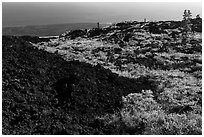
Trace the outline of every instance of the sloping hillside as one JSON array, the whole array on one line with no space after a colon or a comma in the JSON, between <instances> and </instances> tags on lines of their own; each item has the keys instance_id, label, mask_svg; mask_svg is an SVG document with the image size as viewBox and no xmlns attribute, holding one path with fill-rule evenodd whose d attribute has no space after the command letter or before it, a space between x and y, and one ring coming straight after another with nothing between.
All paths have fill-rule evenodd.
<instances>
[{"instance_id":1,"label":"sloping hillside","mask_svg":"<svg viewBox=\"0 0 204 137\"><path fill-rule=\"evenodd\" d=\"M200 31L202 26L199 24L203 21L199 19L194 21L192 28L195 30L189 36L188 40L183 41L182 32L183 30L181 22L168 21L154 22L139 22L133 21L116 23L104 28L85 30L84 29L67 31L56 38L21 37L5 36L3 40L2 50L3 54L3 77L2 81L3 87L2 98L3 108L2 112L3 120L3 134L91 134L158 135L193 135L202 134L202 40Z\"/></svg>"},{"instance_id":2,"label":"sloping hillside","mask_svg":"<svg viewBox=\"0 0 204 137\"><path fill-rule=\"evenodd\" d=\"M122 107L122 95L126 95L133 92L139 92L143 89L149 89L154 88L153 83L145 78L135 80L122 77L120 77L116 74L114 74L109 70L104 69L99 65L95 66L77 61L66 62L58 55L49 53L35 48L21 38L17 37L3 37L3 108L2 115L3 113L3 134L99 134L103 134L102 129L98 129L94 126L98 126L93 120L98 116L108 114L112 114ZM149 82L149 86L145 85Z\"/></svg>"}]
</instances>

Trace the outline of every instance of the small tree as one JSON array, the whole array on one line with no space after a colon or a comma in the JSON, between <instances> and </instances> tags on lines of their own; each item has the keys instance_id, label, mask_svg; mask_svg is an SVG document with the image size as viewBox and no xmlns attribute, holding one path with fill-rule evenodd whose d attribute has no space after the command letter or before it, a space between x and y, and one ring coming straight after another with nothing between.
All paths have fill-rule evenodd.
<instances>
[{"instance_id":1,"label":"small tree","mask_svg":"<svg viewBox=\"0 0 204 137\"><path fill-rule=\"evenodd\" d=\"M183 21L183 26L182 39L182 43L185 44L189 41L189 36L191 32L191 22L192 12L191 14L190 10L184 10Z\"/></svg>"},{"instance_id":2,"label":"small tree","mask_svg":"<svg viewBox=\"0 0 204 137\"><path fill-rule=\"evenodd\" d=\"M200 19L201 18L199 14L197 14L196 17L196 19Z\"/></svg>"}]
</instances>

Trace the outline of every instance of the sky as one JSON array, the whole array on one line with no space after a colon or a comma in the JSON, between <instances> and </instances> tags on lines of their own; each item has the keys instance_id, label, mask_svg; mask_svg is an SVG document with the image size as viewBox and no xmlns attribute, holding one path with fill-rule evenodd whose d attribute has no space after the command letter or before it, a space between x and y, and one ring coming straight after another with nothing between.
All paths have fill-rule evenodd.
<instances>
[{"instance_id":1,"label":"sky","mask_svg":"<svg viewBox=\"0 0 204 137\"><path fill-rule=\"evenodd\" d=\"M194 17L198 14L202 15L202 4L199 2L143 2L145 3L139 2L95 2L97 3L91 2L43 2L45 3L39 2L32 2L34 3L28 2L29 3L23 2L2 2L2 26L4 27L34 25L60 24L67 23L90 23L90 22L94 23L98 22L103 23L119 22L120 21L130 20L143 21L145 17L146 19L151 21L168 20L182 20L183 11L188 8L192 13L192 17Z\"/></svg>"}]
</instances>

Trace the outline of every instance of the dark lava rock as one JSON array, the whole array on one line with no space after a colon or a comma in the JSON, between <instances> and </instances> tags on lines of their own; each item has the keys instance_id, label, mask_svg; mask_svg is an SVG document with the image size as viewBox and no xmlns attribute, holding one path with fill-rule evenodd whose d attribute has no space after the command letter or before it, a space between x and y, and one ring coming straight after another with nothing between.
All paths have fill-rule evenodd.
<instances>
[{"instance_id":1,"label":"dark lava rock","mask_svg":"<svg viewBox=\"0 0 204 137\"><path fill-rule=\"evenodd\" d=\"M3 36L2 53L3 53L2 64L2 81L3 85L2 98L2 133L5 134L93 134L97 133L104 134L101 126L98 130L91 126L93 119L97 116L103 115L107 113L112 113L122 107L121 101L123 95L135 92L139 92L143 89L150 89L154 88L154 82L150 81L146 78L138 79L131 79L119 76L104 68L99 65L95 66L85 63L77 61L66 62L58 54L52 54L36 48L32 46L21 38L17 37L7 37Z\"/></svg>"},{"instance_id":2,"label":"dark lava rock","mask_svg":"<svg viewBox=\"0 0 204 137\"><path fill-rule=\"evenodd\" d=\"M79 29L77 30L72 30L68 32L69 33L64 36L67 38L74 39L78 37L82 37L86 34L86 30Z\"/></svg>"},{"instance_id":3,"label":"dark lava rock","mask_svg":"<svg viewBox=\"0 0 204 137\"><path fill-rule=\"evenodd\" d=\"M105 32L103 29L98 28L94 28L90 30L89 30L87 34L88 37L92 37L97 36Z\"/></svg>"}]
</instances>

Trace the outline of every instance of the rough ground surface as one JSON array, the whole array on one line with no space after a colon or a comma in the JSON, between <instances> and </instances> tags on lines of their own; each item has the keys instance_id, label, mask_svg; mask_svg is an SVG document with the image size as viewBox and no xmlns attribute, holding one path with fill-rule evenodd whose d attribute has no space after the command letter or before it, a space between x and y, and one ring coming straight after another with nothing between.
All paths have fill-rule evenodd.
<instances>
[{"instance_id":1,"label":"rough ground surface","mask_svg":"<svg viewBox=\"0 0 204 137\"><path fill-rule=\"evenodd\" d=\"M103 68L99 65L95 66L77 61L65 62L59 55L51 54L33 47L22 39L17 37L3 37L3 116L3 134L91 134L100 133L101 131L97 129L98 123L94 123L94 118L107 113L112 113L121 108L122 95L126 95L133 92L131 91L139 92L143 89L150 89L154 87L152 82L144 78L136 80L120 77L116 74L111 73L111 71ZM148 86L145 85L149 82Z\"/></svg>"},{"instance_id":2,"label":"rough ground surface","mask_svg":"<svg viewBox=\"0 0 204 137\"><path fill-rule=\"evenodd\" d=\"M50 39L26 36L20 37L4 36L3 41L2 49L3 55L3 77L2 81L3 87L2 102L3 108L2 112L3 120L2 124L3 134L130 134L145 134L168 135L166 134L189 135L202 134L202 56L201 19L194 19L192 27L194 32L191 35L188 42L184 44L182 41L182 23L172 21L168 22L121 22L104 28L87 30L73 30L60 35L58 39Z\"/></svg>"}]
</instances>

